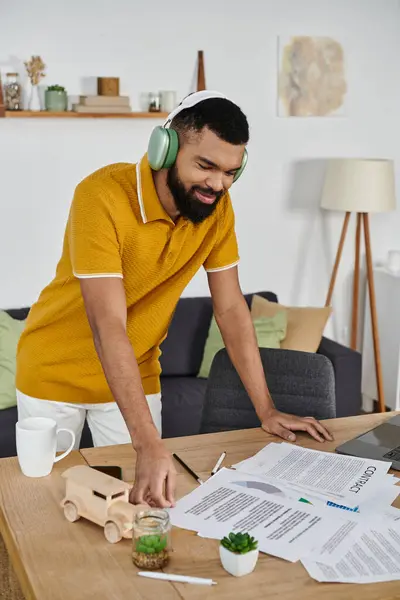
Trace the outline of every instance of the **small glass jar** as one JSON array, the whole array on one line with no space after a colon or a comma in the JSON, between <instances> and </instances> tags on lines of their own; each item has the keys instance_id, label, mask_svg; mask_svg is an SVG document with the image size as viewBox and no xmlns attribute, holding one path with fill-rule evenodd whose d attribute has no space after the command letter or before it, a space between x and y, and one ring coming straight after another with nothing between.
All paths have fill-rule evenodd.
<instances>
[{"instance_id":1,"label":"small glass jar","mask_svg":"<svg viewBox=\"0 0 400 600\"><path fill-rule=\"evenodd\" d=\"M171 548L170 543L171 526L168 512L162 509L148 509L137 513L133 524L132 537L132 559L134 564L141 569L150 570L159 569L165 566L169 562Z\"/></svg>"},{"instance_id":2,"label":"small glass jar","mask_svg":"<svg viewBox=\"0 0 400 600\"><path fill-rule=\"evenodd\" d=\"M13 111L17 111L22 110L22 90L17 73L7 73L4 88L4 94L5 104L6 110Z\"/></svg>"},{"instance_id":3,"label":"small glass jar","mask_svg":"<svg viewBox=\"0 0 400 600\"><path fill-rule=\"evenodd\" d=\"M149 112L160 112L161 108L161 95L158 93L150 92L149 97Z\"/></svg>"}]
</instances>

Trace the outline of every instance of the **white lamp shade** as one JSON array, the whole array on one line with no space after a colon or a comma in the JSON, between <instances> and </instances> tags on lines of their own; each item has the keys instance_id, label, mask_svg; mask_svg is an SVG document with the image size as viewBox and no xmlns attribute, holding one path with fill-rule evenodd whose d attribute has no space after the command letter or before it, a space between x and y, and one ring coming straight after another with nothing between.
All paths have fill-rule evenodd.
<instances>
[{"instance_id":1,"label":"white lamp shade","mask_svg":"<svg viewBox=\"0 0 400 600\"><path fill-rule=\"evenodd\" d=\"M321 207L327 209L352 212L368 213L373 212L383 212L395 210L396 205L393 161L376 159L333 159L328 162L321 202Z\"/></svg>"}]
</instances>

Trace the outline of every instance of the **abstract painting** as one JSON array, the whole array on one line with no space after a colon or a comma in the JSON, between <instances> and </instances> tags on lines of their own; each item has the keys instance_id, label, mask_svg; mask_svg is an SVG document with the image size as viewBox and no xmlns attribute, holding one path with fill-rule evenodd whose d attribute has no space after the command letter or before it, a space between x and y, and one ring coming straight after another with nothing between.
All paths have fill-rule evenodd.
<instances>
[{"instance_id":1,"label":"abstract painting","mask_svg":"<svg viewBox=\"0 0 400 600\"><path fill-rule=\"evenodd\" d=\"M301 117L315 117L340 116L344 114L347 86L345 68L344 52L340 43L332 38L326 37L294 36L286 38L279 38L279 93L278 112L279 116Z\"/></svg>"}]
</instances>

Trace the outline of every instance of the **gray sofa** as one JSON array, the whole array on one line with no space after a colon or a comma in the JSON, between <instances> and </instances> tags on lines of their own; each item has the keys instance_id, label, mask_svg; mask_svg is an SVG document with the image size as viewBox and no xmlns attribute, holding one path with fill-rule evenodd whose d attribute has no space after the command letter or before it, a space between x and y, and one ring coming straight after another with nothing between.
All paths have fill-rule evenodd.
<instances>
[{"instance_id":1,"label":"gray sofa","mask_svg":"<svg viewBox=\"0 0 400 600\"><path fill-rule=\"evenodd\" d=\"M207 386L207 380L196 377L199 371L212 314L211 298L206 297L180 299L171 324L167 338L162 345L161 365L162 369L161 383L163 402L163 438L193 435L200 433L204 402ZM332 366L335 380L335 408L337 417L349 416L359 414L361 407L361 354L323 337L317 354L323 355ZM17 418L17 411L15 407L0 411L0 457L16 455L15 440L15 425ZM308 379L312 365L312 355L307 355L311 360L306 361L308 366L305 370L298 359L300 353L295 351L282 351L278 350L276 356L289 377ZM90 447L92 443L89 428L85 425L81 441L81 447ZM30 308L8 309L9 314L15 318L24 319ZM276 302L278 297L272 292L257 292L260 296ZM252 293L245 297L250 307Z\"/></svg>"}]
</instances>

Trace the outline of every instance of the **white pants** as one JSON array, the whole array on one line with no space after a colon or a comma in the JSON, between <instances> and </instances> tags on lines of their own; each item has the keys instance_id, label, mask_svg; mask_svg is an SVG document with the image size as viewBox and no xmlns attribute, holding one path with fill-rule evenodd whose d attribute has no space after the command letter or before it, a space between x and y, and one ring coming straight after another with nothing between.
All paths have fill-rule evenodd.
<instances>
[{"instance_id":1,"label":"white pants","mask_svg":"<svg viewBox=\"0 0 400 600\"><path fill-rule=\"evenodd\" d=\"M59 428L69 428L75 433L76 439L74 448L79 449L80 441L83 427L86 417L92 435L94 447L131 443L131 438L124 419L116 402L97 404L80 404L43 400L30 397L17 390L17 398L18 420L34 416L48 417L55 420ZM150 411L155 425L161 436L161 393L146 396ZM65 451L71 443L71 436L66 432L60 432L57 437L57 451Z\"/></svg>"}]
</instances>

